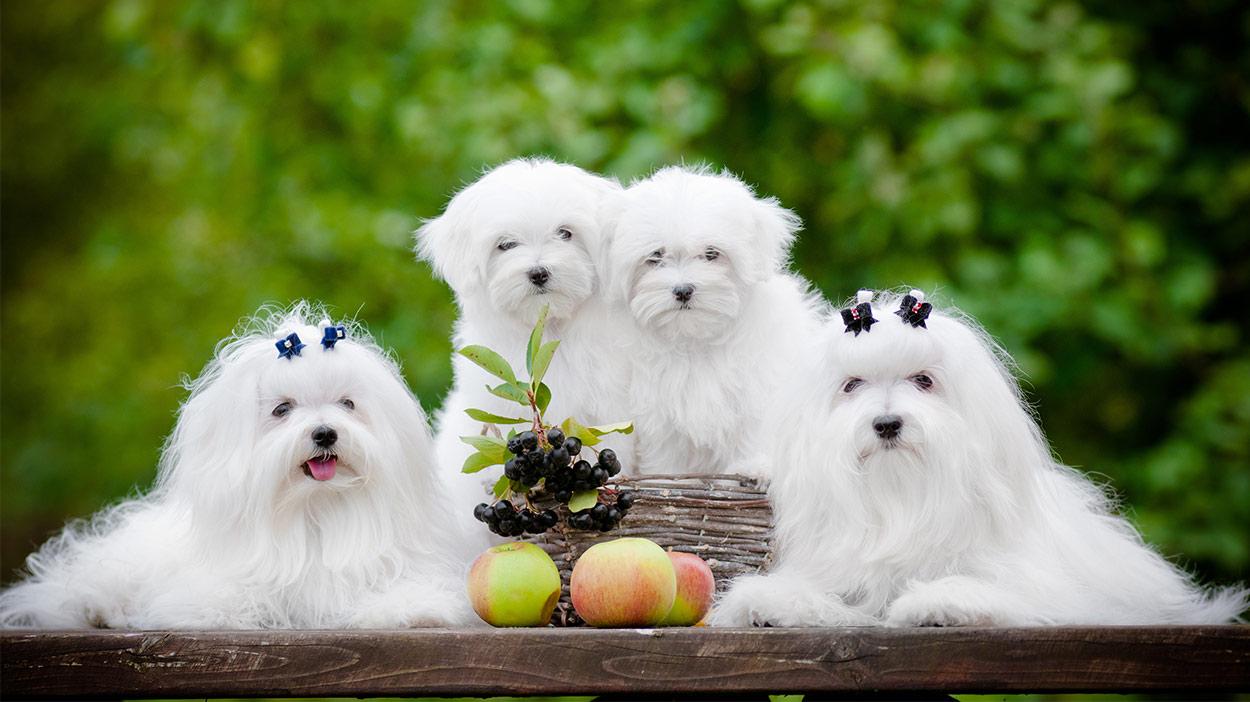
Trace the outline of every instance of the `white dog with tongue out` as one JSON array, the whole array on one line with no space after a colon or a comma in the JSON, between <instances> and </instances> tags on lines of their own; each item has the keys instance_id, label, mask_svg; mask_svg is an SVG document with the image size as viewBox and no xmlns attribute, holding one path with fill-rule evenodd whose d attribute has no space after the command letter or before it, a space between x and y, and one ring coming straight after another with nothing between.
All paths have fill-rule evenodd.
<instances>
[{"instance_id":1,"label":"white dog with tongue out","mask_svg":"<svg viewBox=\"0 0 1250 702\"><path fill-rule=\"evenodd\" d=\"M47 628L208 629L451 626L476 622L463 588L463 566L487 545L450 505L455 504L435 469L427 420L393 362L360 328L320 323L321 312L301 302L289 310L259 317L223 345L198 379L188 383L190 395L165 446L155 485L149 494L116 505L87 521L72 524L28 559L26 577L0 595L0 626Z\"/></svg>"}]
</instances>

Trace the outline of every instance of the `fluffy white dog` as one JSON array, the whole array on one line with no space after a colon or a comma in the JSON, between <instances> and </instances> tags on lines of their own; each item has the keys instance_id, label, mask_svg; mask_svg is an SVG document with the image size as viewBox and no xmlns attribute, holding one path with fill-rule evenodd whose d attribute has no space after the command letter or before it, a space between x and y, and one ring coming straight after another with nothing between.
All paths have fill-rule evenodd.
<instances>
[{"instance_id":1,"label":"fluffy white dog","mask_svg":"<svg viewBox=\"0 0 1250 702\"><path fill-rule=\"evenodd\" d=\"M453 335L454 348L481 344L499 353L522 375L525 371L525 348L542 306L550 306L544 338L561 342L544 380L554 396L544 417L556 423L572 415L585 425L628 421L624 397L628 368L622 347L628 332L600 293L600 276L596 261L602 252L601 203L620 188L616 181L589 173L575 166L537 158L512 160L491 170L452 198L442 215L425 223L416 233L416 251L453 290L460 311ZM483 424L468 417L463 410L471 407L507 417L528 417L522 406L491 394L486 387L501 382L459 354L453 355L453 387L436 417L437 456L444 471L458 471L472 450L458 437L482 434ZM615 435L604 443L626 456L627 439ZM483 471L486 483L494 483L499 471Z\"/></svg>"},{"instance_id":2,"label":"fluffy white dog","mask_svg":"<svg viewBox=\"0 0 1250 702\"><path fill-rule=\"evenodd\" d=\"M1012 375L1007 357L976 324L952 314L932 314L919 293L891 295L873 305L865 299L828 325L812 354L814 362L798 370L787 392L774 493L779 559L772 575L746 577L735 584L716 607L712 623L720 625L826 626L887 624L896 626L1227 623L1247 608L1246 589L1200 589L1190 577L1145 544L1133 527L1115 513L1103 489L1072 469L1056 462Z\"/></svg>"},{"instance_id":3,"label":"fluffy white dog","mask_svg":"<svg viewBox=\"0 0 1250 702\"><path fill-rule=\"evenodd\" d=\"M154 488L149 494L122 502L87 521L72 524L27 559L28 576L0 595L0 622L4 627L167 629L205 629L451 626L477 623L464 591L464 568L486 543L474 539L469 523L451 512L445 487L434 469L427 420L390 358L359 327L315 323L321 312L303 303L258 319L224 342L199 378L188 383L189 394L163 451Z\"/></svg>"},{"instance_id":4,"label":"fluffy white dog","mask_svg":"<svg viewBox=\"0 0 1250 702\"><path fill-rule=\"evenodd\" d=\"M618 194L610 206L610 246L607 262L610 297L627 307L638 331L631 347L630 412L634 422L637 466L624 470L637 474L701 472L767 474L766 443L769 434L761 425L765 408L783 374L795 362L797 349L818 329L819 303L804 280L785 272L789 249L800 226L798 218L771 198L757 198L749 187L729 173L713 173L703 167L666 167Z\"/></svg>"}]
</instances>

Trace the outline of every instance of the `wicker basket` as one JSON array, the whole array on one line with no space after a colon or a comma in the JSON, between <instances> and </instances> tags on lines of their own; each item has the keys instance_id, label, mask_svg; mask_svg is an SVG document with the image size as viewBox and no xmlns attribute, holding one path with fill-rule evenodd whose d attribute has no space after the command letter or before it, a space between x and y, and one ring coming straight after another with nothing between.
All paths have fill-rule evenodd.
<instances>
[{"instance_id":1,"label":"wicker basket","mask_svg":"<svg viewBox=\"0 0 1250 702\"><path fill-rule=\"evenodd\" d=\"M596 543L624 537L642 537L652 540L667 550L685 551L699 555L708 563L716 579L717 591L724 590L731 578L741 574L757 573L771 561L772 512L766 494L766 486L757 478L740 475L666 475L615 479L607 487L633 491L638 498L618 527L606 533L570 530L563 526L540 535L526 535L524 539L540 546L553 558L561 574L563 592L551 621L558 626L581 625L569 599L569 581L574 562L587 549ZM535 504L544 508L556 508L564 517L568 509L553 502Z\"/></svg>"}]
</instances>

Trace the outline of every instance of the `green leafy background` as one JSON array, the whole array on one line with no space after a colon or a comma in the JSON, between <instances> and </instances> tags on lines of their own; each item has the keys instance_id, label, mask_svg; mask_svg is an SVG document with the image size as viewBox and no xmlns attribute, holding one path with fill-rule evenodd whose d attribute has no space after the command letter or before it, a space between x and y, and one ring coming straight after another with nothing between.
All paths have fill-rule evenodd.
<instances>
[{"instance_id":1,"label":"green leafy background","mask_svg":"<svg viewBox=\"0 0 1250 702\"><path fill-rule=\"evenodd\" d=\"M1112 481L1148 538L1213 580L1245 578L1250 570L1250 311L1250 128L1250 13L1238 1L1168 2L916 1L779 3L770 0L661 2L315 2L58 1L0 3L2 235L2 564L6 579L30 549L63 523L146 486L182 393L179 375L199 373L219 339L263 303L313 297L363 321L403 361L407 379L429 409L437 406L450 381L451 294L410 253L409 233L484 167L519 155L546 154L628 180L666 163L705 161L728 168L798 212L807 223L793 261L833 301L864 287L919 286L976 315L1016 357L1060 458Z\"/></svg>"}]
</instances>

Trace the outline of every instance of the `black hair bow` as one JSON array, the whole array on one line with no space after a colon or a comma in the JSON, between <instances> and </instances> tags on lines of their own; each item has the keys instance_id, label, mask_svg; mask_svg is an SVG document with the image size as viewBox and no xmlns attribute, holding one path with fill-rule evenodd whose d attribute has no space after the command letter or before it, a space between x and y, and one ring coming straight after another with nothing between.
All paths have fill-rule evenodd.
<instances>
[{"instance_id":1,"label":"black hair bow","mask_svg":"<svg viewBox=\"0 0 1250 702\"><path fill-rule=\"evenodd\" d=\"M925 321L932 310L932 304L923 301L924 293L918 290L912 290L910 294L903 297L899 309L894 313L901 317L903 321L914 327L926 327Z\"/></svg>"},{"instance_id":2,"label":"black hair bow","mask_svg":"<svg viewBox=\"0 0 1250 702\"><path fill-rule=\"evenodd\" d=\"M854 307L840 311L843 321L846 326L846 332L853 332L857 337L861 331L869 332L871 327L876 321L872 315L871 303L872 295L871 291L862 290L858 292L857 303Z\"/></svg>"}]
</instances>

